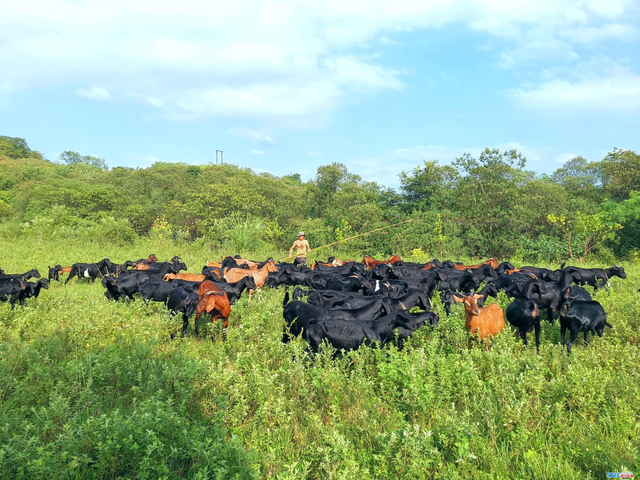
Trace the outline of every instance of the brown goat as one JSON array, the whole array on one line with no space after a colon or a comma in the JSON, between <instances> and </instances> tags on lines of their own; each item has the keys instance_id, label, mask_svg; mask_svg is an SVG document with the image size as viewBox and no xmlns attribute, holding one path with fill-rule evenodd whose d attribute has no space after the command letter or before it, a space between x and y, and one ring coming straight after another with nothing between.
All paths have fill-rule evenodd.
<instances>
[{"instance_id":1,"label":"brown goat","mask_svg":"<svg viewBox=\"0 0 640 480\"><path fill-rule=\"evenodd\" d=\"M203 313L210 314L212 323L219 318L224 319L223 328L227 328L228 322L228 318L230 314L230 303L225 292L223 291L210 280L205 280L200 286L198 290L200 297L196 310L196 315L194 319L194 325L196 336L198 335L198 320ZM185 336L188 323L188 318L183 321L183 328L182 335Z\"/></svg>"},{"instance_id":2,"label":"brown goat","mask_svg":"<svg viewBox=\"0 0 640 480\"><path fill-rule=\"evenodd\" d=\"M250 275L253 277L256 284L257 290L262 288L269 273L276 272L278 271L277 267L273 261L268 261L261 269L249 270L238 268L232 268L224 270L224 279L229 283L235 283L245 277ZM249 291L249 300L251 300L253 291Z\"/></svg>"},{"instance_id":3,"label":"brown goat","mask_svg":"<svg viewBox=\"0 0 640 480\"><path fill-rule=\"evenodd\" d=\"M366 267L369 270L379 264L394 264L400 262L401 258L397 255L392 255L389 260L383 261L375 260L368 255L365 255L362 262Z\"/></svg>"},{"instance_id":4,"label":"brown goat","mask_svg":"<svg viewBox=\"0 0 640 480\"><path fill-rule=\"evenodd\" d=\"M479 268L485 265L490 265L492 268L497 269L499 265L497 261L493 258L489 258L488 260L480 264L467 266L465 265L455 265L455 269L458 270L463 270Z\"/></svg>"},{"instance_id":5,"label":"brown goat","mask_svg":"<svg viewBox=\"0 0 640 480\"><path fill-rule=\"evenodd\" d=\"M176 279L194 282L203 282L207 277L201 274L193 274L183 273L173 274L169 273L163 277L163 280L167 281Z\"/></svg>"},{"instance_id":6,"label":"brown goat","mask_svg":"<svg viewBox=\"0 0 640 480\"><path fill-rule=\"evenodd\" d=\"M484 340L490 337L494 337L505 328L504 311L499 305L495 303L482 307L478 307L477 303L477 299L483 296L476 294L460 298L455 295L452 297L457 302L464 303L466 321L465 322L465 328L475 339Z\"/></svg>"}]
</instances>

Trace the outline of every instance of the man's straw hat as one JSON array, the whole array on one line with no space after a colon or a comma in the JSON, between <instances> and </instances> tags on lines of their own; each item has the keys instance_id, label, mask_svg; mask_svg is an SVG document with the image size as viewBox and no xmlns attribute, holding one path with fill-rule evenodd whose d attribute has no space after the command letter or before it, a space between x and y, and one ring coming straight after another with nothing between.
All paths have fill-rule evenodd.
<instances>
[{"instance_id":1,"label":"man's straw hat","mask_svg":"<svg viewBox=\"0 0 640 480\"><path fill-rule=\"evenodd\" d=\"M301 231L302 232L299 232L297 236L305 236L305 233Z\"/></svg>"}]
</instances>

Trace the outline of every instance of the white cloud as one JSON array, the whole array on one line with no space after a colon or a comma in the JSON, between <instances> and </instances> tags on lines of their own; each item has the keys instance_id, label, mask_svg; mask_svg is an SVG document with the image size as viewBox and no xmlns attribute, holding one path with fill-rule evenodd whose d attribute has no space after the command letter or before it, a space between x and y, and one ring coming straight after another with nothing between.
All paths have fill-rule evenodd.
<instances>
[{"instance_id":1,"label":"white cloud","mask_svg":"<svg viewBox=\"0 0 640 480\"><path fill-rule=\"evenodd\" d=\"M358 99L358 95L403 88L403 72L384 66L371 49L380 44L393 44L402 32L432 28L470 29L498 39L502 43L495 50L499 64L507 69L531 60L575 61L578 57L573 45L612 39L627 39L636 35L628 14L634 0L466 0L454 2L443 0L331 0L327 2L283 2L275 1L215 2L158 0L81 2L74 0L27 0L3 3L0 21L0 88L5 100L16 91L78 82L102 86L79 90L78 95L101 100L113 98L142 103L169 119L188 120L219 117L291 127L316 127L325 123L344 99Z\"/></svg>"},{"instance_id":2,"label":"white cloud","mask_svg":"<svg viewBox=\"0 0 640 480\"><path fill-rule=\"evenodd\" d=\"M278 144L272 137L264 132L249 129L245 128L231 128L227 133L238 137L245 138L264 145L269 145L273 146Z\"/></svg>"},{"instance_id":3,"label":"white cloud","mask_svg":"<svg viewBox=\"0 0 640 480\"><path fill-rule=\"evenodd\" d=\"M82 88L77 90L76 92L79 96L94 100L108 101L113 99L113 98L106 89L94 86L89 89Z\"/></svg>"},{"instance_id":4,"label":"white cloud","mask_svg":"<svg viewBox=\"0 0 640 480\"><path fill-rule=\"evenodd\" d=\"M519 105L532 109L581 111L579 110L628 110L637 111L640 106L640 77L629 69L602 59L597 62L591 62L577 67L572 74L566 74L569 78L555 78L537 85L533 85L508 90L507 95Z\"/></svg>"},{"instance_id":5,"label":"white cloud","mask_svg":"<svg viewBox=\"0 0 640 480\"><path fill-rule=\"evenodd\" d=\"M382 36L379 38L379 42L386 45L400 45L403 43L394 40L390 38L385 36Z\"/></svg>"},{"instance_id":6,"label":"white cloud","mask_svg":"<svg viewBox=\"0 0 640 480\"><path fill-rule=\"evenodd\" d=\"M250 152L248 153L255 155L263 155L266 153L263 151L252 149L248 151Z\"/></svg>"},{"instance_id":7,"label":"white cloud","mask_svg":"<svg viewBox=\"0 0 640 480\"><path fill-rule=\"evenodd\" d=\"M601 41L610 38L626 40L632 39L636 33L636 29L630 25L625 25L618 23L609 23L599 27L583 27L567 29L559 32L559 36L573 40L574 42L585 43L592 43Z\"/></svg>"}]
</instances>

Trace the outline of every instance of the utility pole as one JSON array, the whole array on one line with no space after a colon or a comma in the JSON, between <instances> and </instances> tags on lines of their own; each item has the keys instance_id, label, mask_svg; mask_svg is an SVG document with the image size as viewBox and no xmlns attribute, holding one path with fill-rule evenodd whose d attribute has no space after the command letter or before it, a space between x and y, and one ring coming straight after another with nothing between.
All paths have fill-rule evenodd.
<instances>
[{"instance_id":1,"label":"utility pole","mask_svg":"<svg viewBox=\"0 0 640 480\"><path fill-rule=\"evenodd\" d=\"M221 150L216 149L216 164L218 164L218 153L220 153L220 164L222 164L224 163L223 158L223 151Z\"/></svg>"}]
</instances>

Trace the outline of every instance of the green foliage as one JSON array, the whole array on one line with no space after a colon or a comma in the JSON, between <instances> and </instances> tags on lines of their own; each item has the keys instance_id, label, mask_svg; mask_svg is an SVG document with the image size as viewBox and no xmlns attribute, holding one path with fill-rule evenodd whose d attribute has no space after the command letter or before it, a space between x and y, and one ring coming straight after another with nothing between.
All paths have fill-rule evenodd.
<instances>
[{"instance_id":1,"label":"green foliage","mask_svg":"<svg viewBox=\"0 0 640 480\"><path fill-rule=\"evenodd\" d=\"M11 211L10 207L4 200L0 199L0 219L5 218L9 218L11 215Z\"/></svg>"},{"instance_id":2,"label":"green foliage","mask_svg":"<svg viewBox=\"0 0 640 480\"><path fill-rule=\"evenodd\" d=\"M445 258L455 252L459 252L462 248L461 233L460 226L455 214L446 210L438 213L434 211L422 212L414 212L411 216L412 221L394 228L387 233L383 232L379 237L381 241L386 243L386 250L379 250L381 254L394 254L409 255L413 250L418 249L426 253L425 262L435 257Z\"/></svg>"},{"instance_id":3,"label":"green foliage","mask_svg":"<svg viewBox=\"0 0 640 480\"><path fill-rule=\"evenodd\" d=\"M639 248L640 222L627 213L633 190L638 188L638 156L634 151L615 149L599 162L577 157L568 161L552 175L537 176L526 168L526 159L515 150L485 149L477 158L467 153L448 166L431 159L400 175L400 188L396 191L362 179L339 162L321 166L312 180L303 183L298 173L279 177L232 165L190 165L158 162L143 170L124 167L107 169L103 159L65 150L61 156L62 164L45 161L22 140L1 136L0 167L0 221L9 236L23 229L22 223L50 218L57 205L68 208L75 222L69 234L78 238L83 227L95 234L98 224L110 218L128 227L116 235L122 244L132 244L130 233L183 243L208 242L214 248L226 247L246 251L276 248L286 253L297 231L305 230L313 248L376 229L376 234L359 236L341 245L336 252L342 256L409 254L414 248L441 258L453 253L471 257L520 258L539 262L584 257L585 239L588 255L623 258ZM606 211L619 216L611 220L623 227L614 234L598 235L593 240L577 222L570 253L566 236L561 227L547 220L549 216L577 219L577 212L608 224ZM381 228L408 219L414 221L387 229ZM17 159L6 155L9 144ZM580 243L580 253L573 251L576 242Z\"/></svg>"},{"instance_id":4,"label":"green foliage","mask_svg":"<svg viewBox=\"0 0 640 480\"><path fill-rule=\"evenodd\" d=\"M11 204L17 218L28 220L48 214L54 206L59 205L73 210L76 216L94 220L101 218L106 213L115 212L120 201L115 191L107 186L73 179L75 180L62 180L56 184L38 183L27 189L21 189L17 191Z\"/></svg>"},{"instance_id":5,"label":"green foliage","mask_svg":"<svg viewBox=\"0 0 640 480\"><path fill-rule=\"evenodd\" d=\"M554 182L566 188L571 194L588 200L597 202L602 200L602 164L599 162L590 162L582 156L578 156L565 162L561 168L555 171L552 177Z\"/></svg>"},{"instance_id":6,"label":"green foliage","mask_svg":"<svg viewBox=\"0 0 640 480\"><path fill-rule=\"evenodd\" d=\"M404 171L399 174L401 189L404 194L405 208L410 209L427 210L432 208L437 210L452 190L454 190L459 180L459 173L457 169L448 165L440 166L437 161L425 161L423 165L415 167L413 171L409 173Z\"/></svg>"},{"instance_id":7,"label":"green foliage","mask_svg":"<svg viewBox=\"0 0 640 480\"><path fill-rule=\"evenodd\" d=\"M556 235L551 235L541 234L534 239L524 239L520 249L516 252L519 257L536 263L540 262L551 261L555 263L559 263L570 256L567 248L567 244L563 239L559 239Z\"/></svg>"},{"instance_id":8,"label":"green foliage","mask_svg":"<svg viewBox=\"0 0 640 480\"><path fill-rule=\"evenodd\" d=\"M453 163L466 175L460 180L454 199L455 209L461 214L464 225L464 239L468 252L474 256L480 256L483 251L489 250L499 257L507 257L511 255L518 244L519 231L512 229L513 219L512 212L516 206L523 201L523 187L534 178L533 172L524 170L526 159L514 150L502 152L498 150L485 149L477 160L467 153Z\"/></svg>"},{"instance_id":9,"label":"green foliage","mask_svg":"<svg viewBox=\"0 0 640 480\"><path fill-rule=\"evenodd\" d=\"M222 237L224 241L223 247L228 251L236 253L245 254L259 250L263 247L263 236L267 228L265 224L258 219L247 215L243 217L237 213L220 221L218 227L219 231L223 232Z\"/></svg>"},{"instance_id":10,"label":"green foliage","mask_svg":"<svg viewBox=\"0 0 640 480\"><path fill-rule=\"evenodd\" d=\"M341 222L341 227L336 227L335 232L336 237L336 241L343 241L347 238L353 235L353 231L347 220L343 219L342 218Z\"/></svg>"},{"instance_id":11,"label":"green foliage","mask_svg":"<svg viewBox=\"0 0 640 480\"><path fill-rule=\"evenodd\" d=\"M4 386L2 423L0 430L0 476L7 478L104 478L108 477L167 478L187 477L204 478L214 474L226 478L254 478L246 453L236 439L228 440L219 419L207 419L201 409L194 405L198 398L197 381L206 374L206 363L185 356L176 351L158 356L154 342L135 341L122 336L121 342L79 351L70 344L74 332L68 331L38 337L35 343L20 342L2 345L3 360L10 359L15 368L11 372L4 368L0 371Z\"/></svg>"},{"instance_id":12,"label":"green foliage","mask_svg":"<svg viewBox=\"0 0 640 480\"><path fill-rule=\"evenodd\" d=\"M617 231L623 227L612 220L611 216L605 212L601 212L597 214L589 215L581 212L577 212L572 218L568 218L563 215L557 216L551 213L548 217L549 222L559 227L567 238L567 248L571 258L580 262L584 261L589 253L595 249L604 245L607 240L614 240ZM579 247L579 251L574 251L575 246Z\"/></svg>"},{"instance_id":13,"label":"green foliage","mask_svg":"<svg viewBox=\"0 0 640 480\"><path fill-rule=\"evenodd\" d=\"M59 160L63 162L68 165L81 164L85 164L93 166L102 169L108 169L105 159L103 158L94 157L89 155L82 155L77 152L71 151L63 151L60 155Z\"/></svg>"},{"instance_id":14,"label":"green foliage","mask_svg":"<svg viewBox=\"0 0 640 480\"><path fill-rule=\"evenodd\" d=\"M99 241L105 246L112 245L119 247L127 245L133 245L137 236L127 220L118 220L111 217L107 217L100 220L97 227Z\"/></svg>"},{"instance_id":15,"label":"green foliage","mask_svg":"<svg viewBox=\"0 0 640 480\"><path fill-rule=\"evenodd\" d=\"M335 241L335 231L321 219L315 218L309 218L299 222L297 231L303 231L312 248L331 243ZM297 232L291 231L286 243L287 243L287 250L288 250L296 238L295 236Z\"/></svg>"},{"instance_id":16,"label":"green foliage","mask_svg":"<svg viewBox=\"0 0 640 480\"><path fill-rule=\"evenodd\" d=\"M630 191L640 191L640 155L633 151L629 150L624 150L615 148L612 152L608 153L602 161L602 173L604 189L614 200L620 201L629 198Z\"/></svg>"},{"instance_id":17,"label":"green foliage","mask_svg":"<svg viewBox=\"0 0 640 480\"><path fill-rule=\"evenodd\" d=\"M288 180L295 184L299 185L303 184L302 183L301 175L297 173L296 174L292 174L286 175L282 178Z\"/></svg>"},{"instance_id":18,"label":"green foliage","mask_svg":"<svg viewBox=\"0 0 640 480\"><path fill-rule=\"evenodd\" d=\"M313 213L319 217L325 215L326 210L330 209L336 195L344 189L358 185L361 181L360 177L349 173L347 167L343 164L335 162L329 165L323 166L318 168L315 180L312 186L313 204ZM347 193L347 199L343 200L349 201L349 196Z\"/></svg>"},{"instance_id":19,"label":"green foliage","mask_svg":"<svg viewBox=\"0 0 640 480\"><path fill-rule=\"evenodd\" d=\"M256 192L234 185L223 185L213 188L191 192L187 196L186 202L173 202L167 212L167 217L171 218L174 224L184 224L193 235L204 235L215 238L218 234L219 220L234 214L247 214L260 215L265 213L264 209L266 202L264 197Z\"/></svg>"},{"instance_id":20,"label":"green foliage","mask_svg":"<svg viewBox=\"0 0 640 480\"><path fill-rule=\"evenodd\" d=\"M433 227L433 239L437 244L439 248L439 252L440 258L444 258L444 249L447 241L447 237L443 233L443 223L441 214L438 213L436 220Z\"/></svg>"},{"instance_id":21,"label":"green foliage","mask_svg":"<svg viewBox=\"0 0 640 480\"><path fill-rule=\"evenodd\" d=\"M640 251L640 191L630 191L628 199L618 203L611 201L603 202L602 209L610 215L613 220L621 224L623 227L619 232L619 242L609 242L617 256L624 257L635 251Z\"/></svg>"},{"instance_id":22,"label":"green foliage","mask_svg":"<svg viewBox=\"0 0 640 480\"><path fill-rule=\"evenodd\" d=\"M25 139L14 137L0 136L0 156L5 156L12 159L25 158L33 157L34 158L42 159L42 155L38 152L31 150L28 145Z\"/></svg>"}]
</instances>

